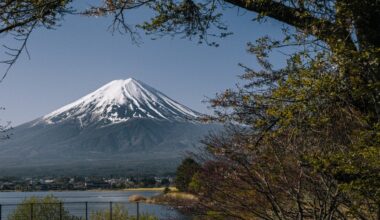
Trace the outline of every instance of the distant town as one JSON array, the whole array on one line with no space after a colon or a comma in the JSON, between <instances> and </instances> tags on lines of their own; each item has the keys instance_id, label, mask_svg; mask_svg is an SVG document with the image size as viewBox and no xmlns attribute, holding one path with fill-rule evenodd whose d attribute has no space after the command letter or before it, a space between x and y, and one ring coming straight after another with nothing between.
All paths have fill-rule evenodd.
<instances>
[{"instance_id":1,"label":"distant town","mask_svg":"<svg viewBox=\"0 0 380 220\"><path fill-rule=\"evenodd\" d=\"M54 177L32 178L27 178L5 177L0 178L0 191L55 191L76 190L80 191L89 190L115 190L139 188L168 187L172 184L174 179L170 176L162 177L121 177L113 178L91 177L79 177Z\"/></svg>"}]
</instances>

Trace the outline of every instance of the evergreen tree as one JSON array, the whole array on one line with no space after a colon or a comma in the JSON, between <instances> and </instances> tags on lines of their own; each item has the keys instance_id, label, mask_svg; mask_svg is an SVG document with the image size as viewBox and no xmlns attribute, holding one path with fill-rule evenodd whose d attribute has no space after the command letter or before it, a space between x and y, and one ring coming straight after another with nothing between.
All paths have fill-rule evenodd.
<instances>
[{"instance_id":1,"label":"evergreen tree","mask_svg":"<svg viewBox=\"0 0 380 220\"><path fill-rule=\"evenodd\" d=\"M175 183L175 185L179 191L186 192L190 191L189 190L189 185L195 173L196 173L200 170L200 166L194 159L190 158L187 158L183 160L181 164L177 169Z\"/></svg>"}]
</instances>

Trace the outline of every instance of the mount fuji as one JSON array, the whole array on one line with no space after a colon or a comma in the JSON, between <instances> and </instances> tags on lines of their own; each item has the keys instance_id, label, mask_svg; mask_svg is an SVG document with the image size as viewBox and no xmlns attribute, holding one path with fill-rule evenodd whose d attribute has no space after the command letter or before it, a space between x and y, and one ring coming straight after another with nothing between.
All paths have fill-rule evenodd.
<instances>
[{"instance_id":1,"label":"mount fuji","mask_svg":"<svg viewBox=\"0 0 380 220\"><path fill-rule=\"evenodd\" d=\"M201 114L173 100L161 92L140 81L131 78L124 80L115 80L105 85L93 92L44 116L16 127L12 131L11 139L0 142L0 174L16 176L61 175L140 175L173 173L180 160L188 153L196 151L202 138L211 131L220 130L220 125L200 123L197 119Z\"/></svg>"},{"instance_id":2,"label":"mount fuji","mask_svg":"<svg viewBox=\"0 0 380 220\"><path fill-rule=\"evenodd\" d=\"M123 122L127 121L133 118L150 118L154 119L183 120L197 118L200 114L176 102L157 90L143 83L132 78L125 80L116 80L109 83L76 101L61 108L43 117L43 121L47 123L58 123L66 120L77 119L84 126L102 120L112 123Z\"/></svg>"}]
</instances>

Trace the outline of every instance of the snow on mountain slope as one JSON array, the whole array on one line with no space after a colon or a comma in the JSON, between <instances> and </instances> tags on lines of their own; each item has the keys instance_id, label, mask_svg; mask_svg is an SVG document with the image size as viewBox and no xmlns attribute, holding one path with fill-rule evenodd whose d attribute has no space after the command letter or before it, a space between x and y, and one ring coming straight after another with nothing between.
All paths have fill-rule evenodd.
<instances>
[{"instance_id":1,"label":"snow on mountain slope","mask_svg":"<svg viewBox=\"0 0 380 220\"><path fill-rule=\"evenodd\" d=\"M53 124L72 119L79 120L82 126L105 119L108 123L117 123L126 121L132 118L149 118L169 120L185 120L197 118L200 114L186 107L171 99L159 91L133 78L123 80L118 80L112 81L93 92L83 97L76 101L48 114L41 119L43 123Z\"/></svg>"}]
</instances>

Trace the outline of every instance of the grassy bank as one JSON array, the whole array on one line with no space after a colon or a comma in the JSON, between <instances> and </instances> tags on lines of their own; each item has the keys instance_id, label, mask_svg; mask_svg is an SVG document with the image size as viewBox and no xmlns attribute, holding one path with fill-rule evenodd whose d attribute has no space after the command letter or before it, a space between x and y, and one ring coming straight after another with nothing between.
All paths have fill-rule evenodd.
<instances>
[{"instance_id":1,"label":"grassy bank","mask_svg":"<svg viewBox=\"0 0 380 220\"><path fill-rule=\"evenodd\" d=\"M147 198L145 202L148 203L153 204L168 205L173 207L182 206L187 205L185 206L190 206L198 201L197 197L189 193L175 191L173 192L163 193L159 195L148 198Z\"/></svg>"}]
</instances>

